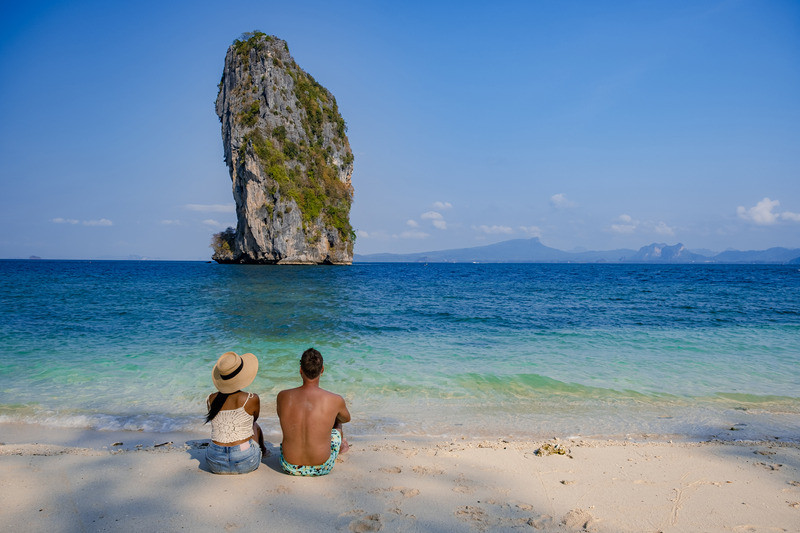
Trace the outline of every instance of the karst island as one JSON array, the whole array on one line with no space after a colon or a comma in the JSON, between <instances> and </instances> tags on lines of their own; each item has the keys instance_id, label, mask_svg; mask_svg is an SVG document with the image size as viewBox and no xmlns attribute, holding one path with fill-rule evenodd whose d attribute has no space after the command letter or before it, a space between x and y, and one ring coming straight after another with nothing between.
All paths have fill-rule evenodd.
<instances>
[{"instance_id":1,"label":"karst island","mask_svg":"<svg viewBox=\"0 0 800 533\"><path fill-rule=\"evenodd\" d=\"M220 120L225 159L230 175L237 216L237 226L217 234L212 238L213 259L219 263L280 264L351 264L355 235L348 218L354 191L351 182L354 158L346 134L346 126L333 95L295 62L285 41L259 32L245 33L228 48L216 103L216 112Z\"/></svg>"}]
</instances>

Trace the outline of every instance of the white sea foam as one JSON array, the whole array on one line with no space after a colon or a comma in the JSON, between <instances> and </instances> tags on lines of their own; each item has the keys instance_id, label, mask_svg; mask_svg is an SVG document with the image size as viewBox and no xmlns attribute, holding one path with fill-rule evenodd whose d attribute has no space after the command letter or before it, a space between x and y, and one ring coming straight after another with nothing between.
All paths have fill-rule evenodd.
<instances>
[{"instance_id":1,"label":"white sea foam","mask_svg":"<svg viewBox=\"0 0 800 533\"><path fill-rule=\"evenodd\" d=\"M101 414L81 414L59 415L50 414L32 415L11 415L5 414L0 416L0 423L25 423L57 428L86 429L105 431L142 431L154 433L166 433L178 431L202 431L202 422L194 417L188 417L172 418L163 416L141 415L133 415L125 416Z\"/></svg>"}]
</instances>

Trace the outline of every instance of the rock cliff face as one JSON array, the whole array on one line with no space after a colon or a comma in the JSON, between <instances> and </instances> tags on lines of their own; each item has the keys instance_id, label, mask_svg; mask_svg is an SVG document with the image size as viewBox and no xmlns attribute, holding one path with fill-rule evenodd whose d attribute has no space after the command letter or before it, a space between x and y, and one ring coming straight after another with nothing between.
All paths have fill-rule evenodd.
<instances>
[{"instance_id":1,"label":"rock cliff face","mask_svg":"<svg viewBox=\"0 0 800 533\"><path fill-rule=\"evenodd\" d=\"M675 245L669 246L663 243L653 243L640 249L636 254L627 259L628 262L677 262L681 263L688 262L706 262L707 258L691 252L681 243Z\"/></svg>"},{"instance_id":2,"label":"rock cliff face","mask_svg":"<svg viewBox=\"0 0 800 533\"><path fill-rule=\"evenodd\" d=\"M245 34L228 49L216 104L216 111L221 121L225 158L230 173L237 214L237 230L216 235L214 260L226 263L297 264L351 264L355 236L348 219L353 191L351 183L353 156L346 134L346 128L333 95L299 67L289 53L287 44L283 40L257 32Z\"/></svg>"}]
</instances>

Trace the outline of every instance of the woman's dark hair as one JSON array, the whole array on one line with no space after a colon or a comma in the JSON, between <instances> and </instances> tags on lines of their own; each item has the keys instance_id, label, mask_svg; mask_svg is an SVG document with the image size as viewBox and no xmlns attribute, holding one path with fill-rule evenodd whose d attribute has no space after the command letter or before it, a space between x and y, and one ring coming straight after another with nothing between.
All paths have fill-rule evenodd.
<instances>
[{"instance_id":1,"label":"woman's dark hair","mask_svg":"<svg viewBox=\"0 0 800 533\"><path fill-rule=\"evenodd\" d=\"M215 397L210 406L206 418L205 423L209 422L218 414L221 409L227 398L231 394L226 394L218 392Z\"/></svg>"}]
</instances>

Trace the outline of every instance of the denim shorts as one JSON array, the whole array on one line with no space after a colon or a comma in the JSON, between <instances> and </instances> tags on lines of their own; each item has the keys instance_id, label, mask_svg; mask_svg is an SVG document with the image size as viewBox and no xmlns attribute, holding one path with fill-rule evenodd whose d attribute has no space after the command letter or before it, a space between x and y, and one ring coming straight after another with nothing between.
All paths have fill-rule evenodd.
<instances>
[{"instance_id":1,"label":"denim shorts","mask_svg":"<svg viewBox=\"0 0 800 533\"><path fill-rule=\"evenodd\" d=\"M233 446L221 446L212 442L209 445L206 449L206 462L211 472L218 474L243 474L256 470L260 464L261 458L261 451L257 443L252 439L245 443Z\"/></svg>"}]
</instances>

